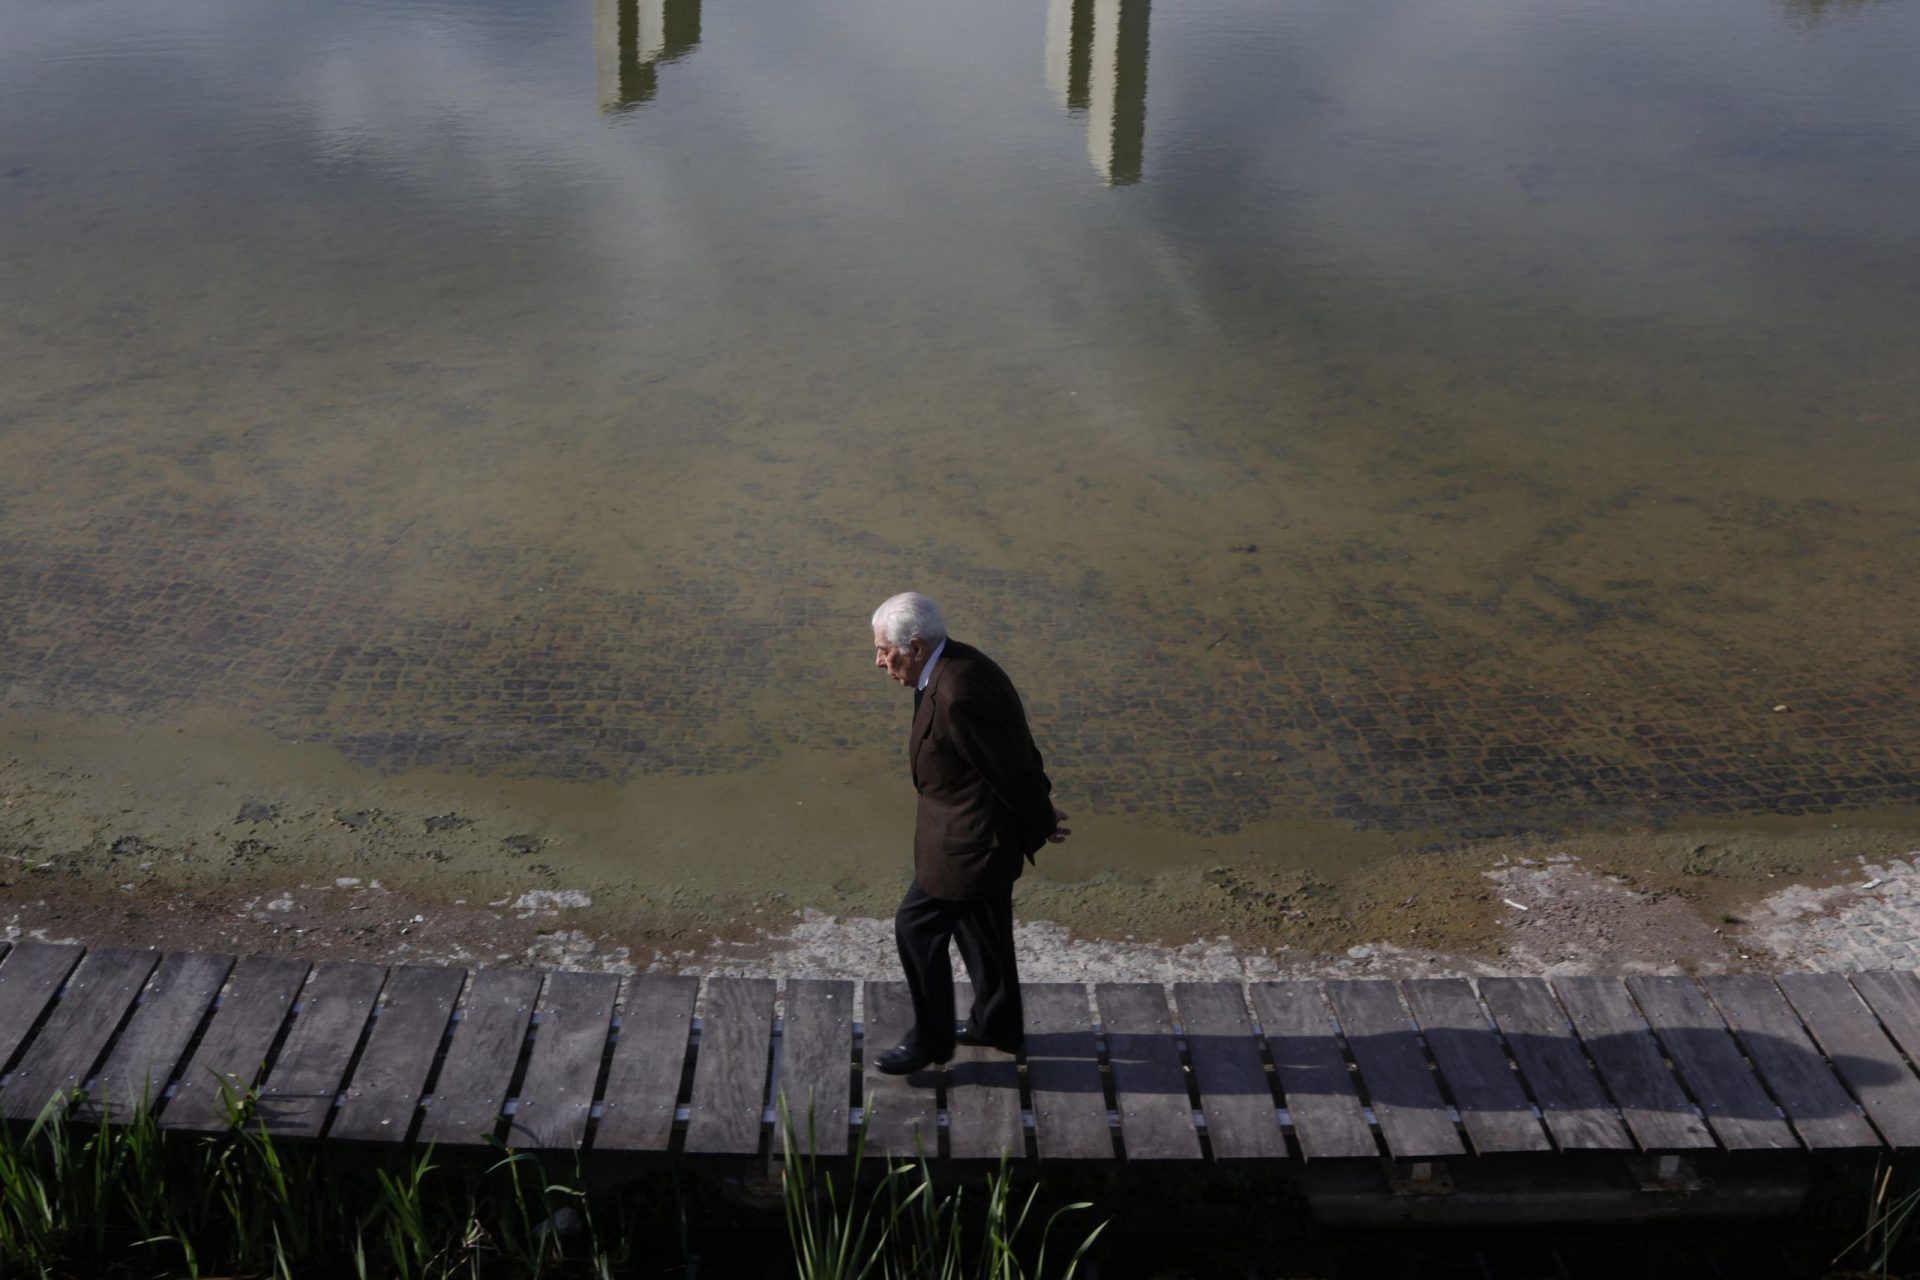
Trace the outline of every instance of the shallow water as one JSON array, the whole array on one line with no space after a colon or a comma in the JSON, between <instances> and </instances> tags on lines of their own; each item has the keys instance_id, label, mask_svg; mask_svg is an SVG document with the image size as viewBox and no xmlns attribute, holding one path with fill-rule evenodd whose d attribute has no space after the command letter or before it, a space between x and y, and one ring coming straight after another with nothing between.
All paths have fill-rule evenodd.
<instances>
[{"instance_id":1,"label":"shallow water","mask_svg":"<svg viewBox=\"0 0 1920 1280\"><path fill-rule=\"evenodd\" d=\"M196 725L332 745L365 771L564 784L598 811L660 815L596 857L736 878L743 841L893 867L905 835L904 700L869 667L865 616L881 596L917 585L1014 673L1082 844L1061 867L1140 869L1249 844L1275 856L1369 858L1379 832L1415 839L1690 818L1883 811L1920 802L1914 407L1919 402L1920 10L1896 4L1219 3L1183 7L1132 0L844 3L0 3L0 457L0 699L6 707Z\"/></svg>"}]
</instances>

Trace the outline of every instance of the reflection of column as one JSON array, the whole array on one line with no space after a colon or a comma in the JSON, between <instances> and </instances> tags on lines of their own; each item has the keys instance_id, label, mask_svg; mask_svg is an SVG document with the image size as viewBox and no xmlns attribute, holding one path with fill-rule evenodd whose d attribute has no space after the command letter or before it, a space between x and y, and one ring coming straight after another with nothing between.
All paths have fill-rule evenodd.
<instances>
[{"instance_id":1,"label":"reflection of column","mask_svg":"<svg viewBox=\"0 0 1920 1280\"><path fill-rule=\"evenodd\" d=\"M603 111L622 111L652 100L657 89L657 66L683 58L700 40L701 0L595 0L595 50L597 95Z\"/></svg>"},{"instance_id":2,"label":"reflection of column","mask_svg":"<svg viewBox=\"0 0 1920 1280\"><path fill-rule=\"evenodd\" d=\"M1047 83L1064 109L1083 111L1088 107L1088 77L1093 25L1093 0L1049 0L1046 43Z\"/></svg>"},{"instance_id":3,"label":"reflection of column","mask_svg":"<svg viewBox=\"0 0 1920 1280\"><path fill-rule=\"evenodd\" d=\"M1148 54L1149 0L1094 0L1088 93L1088 145L1091 161L1111 185L1139 182L1143 167Z\"/></svg>"}]
</instances>

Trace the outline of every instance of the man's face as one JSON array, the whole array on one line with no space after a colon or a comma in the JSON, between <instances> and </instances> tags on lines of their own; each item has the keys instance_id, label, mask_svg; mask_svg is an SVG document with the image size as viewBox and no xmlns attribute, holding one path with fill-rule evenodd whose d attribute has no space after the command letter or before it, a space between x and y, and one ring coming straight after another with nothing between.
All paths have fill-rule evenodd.
<instances>
[{"instance_id":1,"label":"man's face","mask_svg":"<svg viewBox=\"0 0 1920 1280\"><path fill-rule=\"evenodd\" d=\"M931 653L931 647L925 640L916 638L903 646L895 647L878 627L874 631L875 666L887 672L890 678L904 687L914 689Z\"/></svg>"}]
</instances>

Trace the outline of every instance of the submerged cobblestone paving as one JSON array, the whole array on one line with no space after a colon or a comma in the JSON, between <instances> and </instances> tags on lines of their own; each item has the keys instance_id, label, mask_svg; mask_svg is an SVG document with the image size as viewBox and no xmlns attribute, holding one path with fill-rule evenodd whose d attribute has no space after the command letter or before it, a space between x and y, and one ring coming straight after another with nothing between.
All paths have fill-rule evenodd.
<instances>
[{"instance_id":1,"label":"submerged cobblestone paving","mask_svg":"<svg viewBox=\"0 0 1920 1280\"><path fill-rule=\"evenodd\" d=\"M648 587L620 590L565 553L430 535L324 553L297 528L153 505L79 520L66 536L0 541L0 703L139 716L197 703L231 707L289 739L324 741L378 770L425 766L578 780L745 769L793 747L865 748L900 707L860 658L868 586L824 583L770 539L740 552L770 561L779 589L752 585L725 556L657 572ZM1485 835L1669 815L1811 814L1909 805L1920 800L1920 683L1909 666L1837 671L1697 647L1671 658L1631 648L1590 617L1536 624L1559 639L1550 661L1502 652L1464 624L1476 602L1400 588L1349 601L1329 584L1326 606L1293 622L1170 616L1088 574L1066 583L948 556L930 567L983 600L1073 598L1088 603L1047 616L1048 635L1023 635L1014 667L1062 788L1093 813L1158 814L1195 833L1224 833L1273 816L1325 816L1377 828ZM1010 626L997 616L955 630L1005 656ZM1587 614L1632 611L1632 582Z\"/></svg>"}]
</instances>

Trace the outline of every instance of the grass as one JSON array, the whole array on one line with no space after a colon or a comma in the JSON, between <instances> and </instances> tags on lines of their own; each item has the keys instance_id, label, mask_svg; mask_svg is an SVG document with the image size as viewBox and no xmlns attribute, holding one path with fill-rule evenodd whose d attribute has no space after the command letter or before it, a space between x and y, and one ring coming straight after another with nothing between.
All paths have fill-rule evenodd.
<instances>
[{"instance_id":1,"label":"grass","mask_svg":"<svg viewBox=\"0 0 1920 1280\"><path fill-rule=\"evenodd\" d=\"M875 1187L862 1191L866 1127L863 1123L848 1177L841 1182L815 1156L813 1117L809 1111L806 1144L799 1143L783 1097L779 1115L787 1152L804 1152L785 1161L783 1189L791 1257L798 1280L893 1280L1041 1280L1048 1275L1048 1251L1061 1216L1091 1209L1089 1202L1070 1204L1052 1212L1029 1245L1029 1223L1040 1189L1036 1183L1017 1204L1006 1157L989 1180L977 1209L962 1186L940 1191L924 1154L888 1165ZM1067 1258L1060 1280L1070 1280L1106 1224L1101 1222L1085 1235Z\"/></svg>"},{"instance_id":2,"label":"grass","mask_svg":"<svg viewBox=\"0 0 1920 1280\"><path fill-rule=\"evenodd\" d=\"M1855 1259L1864 1266L1864 1274L1873 1277L1890 1277L1916 1210L1920 1210L1920 1188L1896 1192L1895 1171L1892 1163L1883 1158L1876 1168L1869 1191L1866 1229L1845 1248L1829 1265L1835 1267Z\"/></svg>"},{"instance_id":3,"label":"grass","mask_svg":"<svg viewBox=\"0 0 1920 1280\"><path fill-rule=\"evenodd\" d=\"M78 1095L54 1098L29 1127L0 1125L0 1276L46 1280L350 1276L365 1280L487 1280L504 1276L565 1280L687 1274L690 1256L687 1207L675 1178L589 1194L578 1174L563 1182L534 1154L498 1147L480 1160L425 1150L366 1153L273 1139L249 1098L226 1093L229 1125L215 1134L164 1133L145 1106L116 1121L81 1118ZM785 1162L782 1192L791 1273L801 1280L912 1277L916 1280L1071 1280L1101 1228L1095 1227L1064 1260L1048 1252L1061 1216L1089 1208L1072 1204L1035 1223L1036 1185L1019 1198L1005 1162L979 1193L937 1187L926 1159L892 1163L873 1176L861 1135L854 1159L838 1171L808 1154ZM782 1109L789 1150L802 1150Z\"/></svg>"},{"instance_id":4,"label":"grass","mask_svg":"<svg viewBox=\"0 0 1920 1280\"><path fill-rule=\"evenodd\" d=\"M218 1134L164 1134L145 1107L121 1122L76 1120L73 1099L55 1098L26 1131L0 1130L0 1275L44 1278L256 1276L288 1280L319 1274L423 1280L503 1274L533 1277L611 1276L636 1243L628 1233L598 1231L578 1188L553 1181L532 1155L500 1149L491 1160L442 1166L431 1148L375 1161L343 1161L326 1146L275 1142L247 1099L228 1096L230 1125Z\"/></svg>"}]
</instances>

